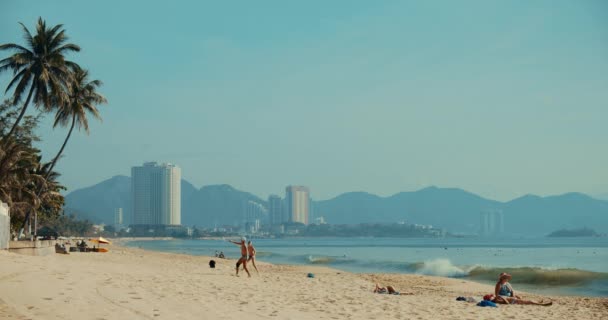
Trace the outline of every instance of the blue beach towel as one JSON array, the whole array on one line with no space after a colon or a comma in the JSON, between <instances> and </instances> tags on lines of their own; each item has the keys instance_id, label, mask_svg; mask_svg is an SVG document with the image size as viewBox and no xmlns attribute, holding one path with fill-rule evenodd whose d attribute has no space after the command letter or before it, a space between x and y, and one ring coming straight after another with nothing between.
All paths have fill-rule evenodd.
<instances>
[{"instance_id":1,"label":"blue beach towel","mask_svg":"<svg viewBox=\"0 0 608 320\"><path fill-rule=\"evenodd\" d=\"M480 301L482 302L477 303L477 306L484 307L497 307L497 306L494 302L486 300Z\"/></svg>"}]
</instances>

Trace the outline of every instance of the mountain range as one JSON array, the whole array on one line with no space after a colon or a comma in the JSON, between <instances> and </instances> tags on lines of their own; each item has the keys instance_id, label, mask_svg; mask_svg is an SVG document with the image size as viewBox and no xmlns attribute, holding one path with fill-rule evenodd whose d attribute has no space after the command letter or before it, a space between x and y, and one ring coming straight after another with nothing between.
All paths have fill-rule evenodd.
<instances>
[{"instance_id":1,"label":"mountain range","mask_svg":"<svg viewBox=\"0 0 608 320\"><path fill-rule=\"evenodd\" d=\"M507 233L517 236L545 235L556 230L589 227L600 233L608 233L608 201L596 199L581 193L569 193L561 195L544 197L528 195L506 202L491 200L457 188L447 188L430 187L416 191L399 193L388 197L383 197L363 192L351 192L342 194L332 199L312 202L314 217L323 216L329 224L387 223L403 221L443 228L454 233L474 234L479 231L480 213L487 210L502 210L504 217L504 228ZM182 224L208 227L216 225L237 225L243 220L244 205L250 200L266 205L266 201L250 193L238 190L228 185L210 185L198 189L186 180L182 180L181 185ZM93 186L76 190L66 195L66 212L74 214L80 218L88 219L96 223L112 224L114 208L123 208L125 224L130 224L131 199L130 201L131 178L126 176L116 176Z\"/></svg>"}]
</instances>

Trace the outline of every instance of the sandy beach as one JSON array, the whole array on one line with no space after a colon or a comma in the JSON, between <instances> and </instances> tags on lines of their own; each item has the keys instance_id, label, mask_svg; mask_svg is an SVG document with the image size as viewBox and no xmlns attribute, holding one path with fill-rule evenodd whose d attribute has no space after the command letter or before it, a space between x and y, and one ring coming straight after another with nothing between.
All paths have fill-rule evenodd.
<instances>
[{"instance_id":1,"label":"sandy beach","mask_svg":"<svg viewBox=\"0 0 608 320\"><path fill-rule=\"evenodd\" d=\"M252 277L234 275L234 259L215 259L218 263L215 270L208 267L209 257L163 253L112 245L109 253L77 253L36 257L0 252L0 319L288 319L522 319L608 319L608 298L602 298L522 295L529 300L551 299L554 303L551 307L515 305L483 308L471 303L456 301L457 296L470 296L478 298L493 291L493 287L463 280L428 276L395 274L355 274L322 267L274 265L258 262L259 274L252 270ZM402 296L374 294L372 290L376 282L393 285L398 290L415 294ZM307 273L314 273L315 278L308 278Z\"/></svg>"}]
</instances>

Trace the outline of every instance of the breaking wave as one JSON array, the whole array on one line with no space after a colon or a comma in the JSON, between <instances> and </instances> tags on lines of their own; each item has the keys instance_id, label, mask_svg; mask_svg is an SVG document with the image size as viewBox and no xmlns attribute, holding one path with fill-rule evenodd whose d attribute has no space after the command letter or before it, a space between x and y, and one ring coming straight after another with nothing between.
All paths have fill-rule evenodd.
<instances>
[{"instance_id":1,"label":"breaking wave","mask_svg":"<svg viewBox=\"0 0 608 320\"><path fill-rule=\"evenodd\" d=\"M595 281L608 281L608 273L587 271L573 268L563 269L555 269L535 267L491 267L476 265L455 265L448 259L436 259L420 262L411 263L390 261L359 261L348 257L336 256L309 255L302 258L305 264L340 265L352 270L358 269L375 272L384 272L409 273L456 278L465 278L473 280L490 281L496 281L500 273L505 272L510 273L513 278L512 282L518 284L525 284L539 286L572 286L585 285Z\"/></svg>"},{"instance_id":2,"label":"breaking wave","mask_svg":"<svg viewBox=\"0 0 608 320\"><path fill-rule=\"evenodd\" d=\"M542 286L572 286L583 285L599 280L608 281L608 273L587 271L573 268L559 269L551 269L535 267L517 267L495 268L476 267L469 272L469 278L479 280L498 280L498 275L502 272L506 272L512 275L512 283L518 283Z\"/></svg>"}]
</instances>

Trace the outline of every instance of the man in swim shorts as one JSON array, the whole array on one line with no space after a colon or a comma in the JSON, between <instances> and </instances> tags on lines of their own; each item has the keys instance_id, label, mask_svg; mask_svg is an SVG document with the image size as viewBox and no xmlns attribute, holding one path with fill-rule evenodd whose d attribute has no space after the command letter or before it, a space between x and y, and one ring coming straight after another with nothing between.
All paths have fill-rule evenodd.
<instances>
[{"instance_id":1,"label":"man in swim shorts","mask_svg":"<svg viewBox=\"0 0 608 320\"><path fill-rule=\"evenodd\" d=\"M238 276L239 268L242 263L244 268L250 278L251 276L247 268L248 253L247 246L245 240L245 238L241 238L241 242L229 241L230 242L241 247L241 258L237 261L236 266L236 276Z\"/></svg>"}]
</instances>

